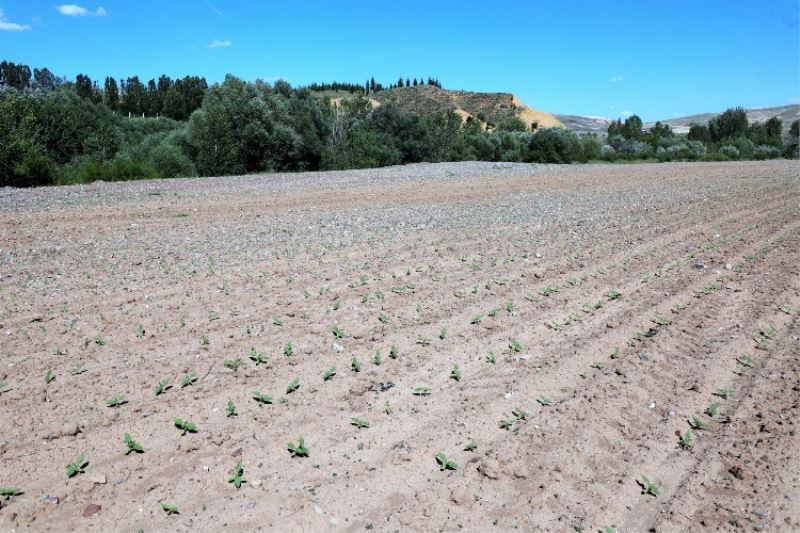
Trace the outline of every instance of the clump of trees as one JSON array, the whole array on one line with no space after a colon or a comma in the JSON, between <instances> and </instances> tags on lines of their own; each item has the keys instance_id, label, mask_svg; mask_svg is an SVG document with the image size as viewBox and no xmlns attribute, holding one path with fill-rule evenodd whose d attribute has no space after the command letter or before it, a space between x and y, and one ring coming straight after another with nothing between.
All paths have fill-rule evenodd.
<instances>
[{"instance_id":1,"label":"clump of trees","mask_svg":"<svg viewBox=\"0 0 800 533\"><path fill-rule=\"evenodd\" d=\"M687 136L677 135L661 122L646 131L637 115L610 124L607 137L581 136L562 128L538 129L512 116L487 129L480 120L463 120L453 112L425 116L388 104L373 108L366 94L383 87L372 79L365 86L337 83L294 88L286 82L246 82L232 76L209 87L203 78L189 76L174 80L165 75L144 84L135 76L118 83L110 77L101 85L82 73L73 82L53 75L50 71L4 62L0 63L0 186L23 186L204 175L226 175L272 171L363 168L406 163L472 160L521 162L566 163L606 160L712 160L785 157L798 157L798 121L793 122L788 140L781 137L782 125L779 119L750 125L742 109L731 109L703 125L693 125ZM333 101L313 93L325 89L351 91L353 96ZM398 80L397 87L422 83L439 86L438 79L424 81Z\"/></svg>"}]
</instances>

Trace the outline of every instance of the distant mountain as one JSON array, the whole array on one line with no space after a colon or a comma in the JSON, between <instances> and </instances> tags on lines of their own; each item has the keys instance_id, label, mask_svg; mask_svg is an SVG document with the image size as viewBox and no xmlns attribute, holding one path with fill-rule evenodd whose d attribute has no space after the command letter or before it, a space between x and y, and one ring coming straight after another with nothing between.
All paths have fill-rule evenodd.
<instances>
[{"instance_id":1,"label":"distant mountain","mask_svg":"<svg viewBox=\"0 0 800 533\"><path fill-rule=\"evenodd\" d=\"M566 128L571 130L580 135L591 133L599 134L606 134L611 119L604 117L589 116L569 115L556 114L555 116Z\"/></svg>"},{"instance_id":2,"label":"distant mountain","mask_svg":"<svg viewBox=\"0 0 800 533\"><path fill-rule=\"evenodd\" d=\"M498 124L501 120L512 117L519 117L529 127L534 121L541 127L554 127L563 125L555 115L530 108L511 93L486 93L443 89L430 85L421 85L414 87L400 87L370 94L369 97L378 104L392 103L404 109L419 113L430 114L453 111L465 118L472 117L485 123Z\"/></svg>"},{"instance_id":3,"label":"distant mountain","mask_svg":"<svg viewBox=\"0 0 800 533\"><path fill-rule=\"evenodd\" d=\"M746 111L749 122L763 122L774 116L782 119L784 131L787 133L792 121L800 119L800 103L782 106L748 109ZM605 134L612 119L601 117L556 114L555 117L567 128L579 134L593 133ZM692 123L705 124L712 118L722 113L718 112L692 115L688 116L661 120L662 124L667 124L677 133L683 134L688 133L689 127ZM645 128L651 128L654 122L644 124Z\"/></svg>"},{"instance_id":4,"label":"distant mountain","mask_svg":"<svg viewBox=\"0 0 800 533\"><path fill-rule=\"evenodd\" d=\"M782 106L750 109L746 110L749 122L763 122L773 117L777 117L782 120L784 131L787 132L792 121L800 119L800 104ZM707 113L663 120L661 122L668 125L677 133L688 133L689 127L692 123L705 124L712 118L722 113L717 113ZM644 127L650 127L653 123L647 123Z\"/></svg>"}]
</instances>

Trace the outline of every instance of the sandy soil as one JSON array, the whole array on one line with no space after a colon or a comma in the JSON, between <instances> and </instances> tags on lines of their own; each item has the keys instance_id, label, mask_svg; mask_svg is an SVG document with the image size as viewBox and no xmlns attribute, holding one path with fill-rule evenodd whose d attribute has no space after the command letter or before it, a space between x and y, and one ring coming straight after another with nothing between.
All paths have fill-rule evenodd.
<instances>
[{"instance_id":1,"label":"sandy soil","mask_svg":"<svg viewBox=\"0 0 800 533\"><path fill-rule=\"evenodd\" d=\"M800 383L800 170L796 161L750 163L569 166L466 164L421 165L366 171L139 182L0 192L0 487L19 487L23 493L1 503L1 531L355 531L466 530L579 531L800 530L800 442L797 431ZM84 472L68 479L65 466L82 452L89 459ZM286 448L303 436L310 456L292 458ZM246 480L239 490L227 480L239 460ZM175 417L195 422L198 431L181 436ZM125 433L140 443L145 452L126 455ZM457 469L441 471L435 457L441 450ZM643 476L655 483L657 495L642 494ZM166 376L173 386L156 397L154 387ZM272 405L255 402L254 390L272 396ZM181 388L181 379L194 369L197 381ZM167 515L160 503L176 504L180 514ZM119 394L128 402L112 408L106 402ZM259 365L249 358L254 351L270 359ZM352 426L354 416L370 422L367 428ZM692 417L702 419L704 429L690 429ZM239 416L225 416L229 399ZM679 443L692 430L691 447ZM236 371L224 362L240 359Z\"/></svg>"}]
</instances>

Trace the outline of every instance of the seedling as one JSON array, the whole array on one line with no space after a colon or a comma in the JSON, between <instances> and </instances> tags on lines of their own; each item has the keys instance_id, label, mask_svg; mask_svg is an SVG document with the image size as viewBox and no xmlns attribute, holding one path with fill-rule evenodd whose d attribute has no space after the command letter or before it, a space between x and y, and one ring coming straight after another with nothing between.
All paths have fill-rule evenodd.
<instances>
[{"instance_id":1,"label":"seedling","mask_svg":"<svg viewBox=\"0 0 800 533\"><path fill-rule=\"evenodd\" d=\"M270 358L264 354L259 352L255 350L256 349L252 347L248 357L255 362L256 366L260 364L266 363Z\"/></svg>"},{"instance_id":2,"label":"seedling","mask_svg":"<svg viewBox=\"0 0 800 533\"><path fill-rule=\"evenodd\" d=\"M227 403L226 409L227 417L231 417L238 416L237 408L235 404L232 400L229 399Z\"/></svg>"},{"instance_id":3,"label":"seedling","mask_svg":"<svg viewBox=\"0 0 800 533\"><path fill-rule=\"evenodd\" d=\"M373 356L372 360L375 365L378 366L380 365L382 361L382 357L380 351L376 350Z\"/></svg>"},{"instance_id":4,"label":"seedling","mask_svg":"<svg viewBox=\"0 0 800 533\"><path fill-rule=\"evenodd\" d=\"M694 415L689 422L690 428L697 430L704 430L708 428L708 423L701 418Z\"/></svg>"},{"instance_id":5,"label":"seedling","mask_svg":"<svg viewBox=\"0 0 800 533\"><path fill-rule=\"evenodd\" d=\"M224 360L224 366L235 371L237 371L239 367L243 365L244 363L242 359L240 358L236 358L234 359L228 359Z\"/></svg>"},{"instance_id":6,"label":"seedling","mask_svg":"<svg viewBox=\"0 0 800 533\"><path fill-rule=\"evenodd\" d=\"M715 392L711 393L716 396L720 397L724 399L727 399L735 393L735 389L731 387L718 388Z\"/></svg>"},{"instance_id":7,"label":"seedling","mask_svg":"<svg viewBox=\"0 0 800 533\"><path fill-rule=\"evenodd\" d=\"M549 397L542 395L538 398L537 397L537 402L541 404L543 406L547 406L552 405L552 401Z\"/></svg>"},{"instance_id":8,"label":"seedling","mask_svg":"<svg viewBox=\"0 0 800 533\"><path fill-rule=\"evenodd\" d=\"M84 365L77 365L69 370L70 375L79 375L87 371Z\"/></svg>"},{"instance_id":9,"label":"seedling","mask_svg":"<svg viewBox=\"0 0 800 533\"><path fill-rule=\"evenodd\" d=\"M68 478L70 478L76 475L81 473L85 473L85 468L88 464L88 461L83 453L81 453L70 463L66 464L66 471Z\"/></svg>"},{"instance_id":10,"label":"seedling","mask_svg":"<svg viewBox=\"0 0 800 533\"><path fill-rule=\"evenodd\" d=\"M185 375L183 377L180 384L181 388L192 385L199 380L196 370L192 369Z\"/></svg>"},{"instance_id":11,"label":"seedling","mask_svg":"<svg viewBox=\"0 0 800 533\"><path fill-rule=\"evenodd\" d=\"M23 494L23 491L18 487L0 487L0 495L4 500L9 501L14 497Z\"/></svg>"},{"instance_id":12,"label":"seedling","mask_svg":"<svg viewBox=\"0 0 800 533\"><path fill-rule=\"evenodd\" d=\"M96 345L101 346L105 346L107 343L108 342L99 336L97 336L93 338L93 339Z\"/></svg>"},{"instance_id":13,"label":"seedling","mask_svg":"<svg viewBox=\"0 0 800 533\"><path fill-rule=\"evenodd\" d=\"M390 347L389 357L392 359L397 359L399 356L399 351L396 345L392 344Z\"/></svg>"},{"instance_id":14,"label":"seedling","mask_svg":"<svg viewBox=\"0 0 800 533\"><path fill-rule=\"evenodd\" d=\"M416 342L418 344L423 346L427 346L431 344L431 339L428 337L422 336L418 336Z\"/></svg>"},{"instance_id":15,"label":"seedling","mask_svg":"<svg viewBox=\"0 0 800 533\"><path fill-rule=\"evenodd\" d=\"M348 335L346 331L337 325L333 325L335 326L332 326L332 332L335 338L340 339L342 339L348 337Z\"/></svg>"},{"instance_id":16,"label":"seedling","mask_svg":"<svg viewBox=\"0 0 800 533\"><path fill-rule=\"evenodd\" d=\"M474 441L470 441L463 449L463 451L465 451L472 452L477 450L478 446Z\"/></svg>"},{"instance_id":17,"label":"seedling","mask_svg":"<svg viewBox=\"0 0 800 533\"><path fill-rule=\"evenodd\" d=\"M615 347L610 356L611 359L615 359L619 358L620 354L620 352L619 347Z\"/></svg>"},{"instance_id":18,"label":"seedling","mask_svg":"<svg viewBox=\"0 0 800 533\"><path fill-rule=\"evenodd\" d=\"M513 429L515 420L507 419L509 420L500 420L499 423L499 428L509 430Z\"/></svg>"},{"instance_id":19,"label":"seedling","mask_svg":"<svg viewBox=\"0 0 800 533\"><path fill-rule=\"evenodd\" d=\"M142 338L144 338L145 334L145 329L143 325L141 324L139 324L137 328L137 337L141 339Z\"/></svg>"},{"instance_id":20,"label":"seedling","mask_svg":"<svg viewBox=\"0 0 800 533\"><path fill-rule=\"evenodd\" d=\"M44 378L45 384L49 384L50 383L56 379L56 376L52 369L53 368L48 368L45 373Z\"/></svg>"},{"instance_id":21,"label":"seedling","mask_svg":"<svg viewBox=\"0 0 800 533\"><path fill-rule=\"evenodd\" d=\"M716 416L718 412L718 404L716 403L712 403L706 408L705 413L712 417Z\"/></svg>"},{"instance_id":22,"label":"seedling","mask_svg":"<svg viewBox=\"0 0 800 533\"><path fill-rule=\"evenodd\" d=\"M506 310L508 313L509 314L513 315L513 314L515 310L515 305L513 301L509 301L506 305Z\"/></svg>"},{"instance_id":23,"label":"seedling","mask_svg":"<svg viewBox=\"0 0 800 533\"><path fill-rule=\"evenodd\" d=\"M362 364L354 355L351 361L351 369L355 372L360 372L362 369Z\"/></svg>"},{"instance_id":24,"label":"seedling","mask_svg":"<svg viewBox=\"0 0 800 533\"><path fill-rule=\"evenodd\" d=\"M621 298L622 297L622 293L616 289L612 289L606 293L606 298L610 301L616 300Z\"/></svg>"},{"instance_id":25,"label":"seedling","mask_svg":"<svg viewBox=\"0 0 800 533\"><path fill-rule=\"evenodd\" d=\"M323 377L323 381L327 381L333 378L336 374L336 367L331 367L325 371Z\"/></svg>"},{"instance_id":26,"label":"seedling","mask_svg":"<svg viewBox=\"0 0 800 533\"><path fill-rule=\"evenodd\" d=\"M173 503L161 502L160 503L160 504L162 508L167 514L167 515L180 514L177 505Z\"/></svg>"},{"instance_id":27,"label":"seedling","mask_svg":"<svg viewBox=\"0 0 800 533\"><path fill-rule=\"evenodd\" d=\"M414 395L421 396L426 396L431 394L431 389L427 387L415 387L412 391L413 396Z\"/></svg>"},{"instance_id":28,"label":"seedling","mask_svg":"<svg viewBox=\"0 0 800 533\"><path fill-rule=\"evenodd\" d=\"M382 410L385 414L390 415L392 414L393 410L393 409L388 402L389 401L386 401L383 406Z\"/></svg>"},{"instance_id":29,"label":"seedling","mask_svg":"<svg viewBox=\"0 0 800 533\"><path fill-rule=\"evenodd\" d=\"M160 395L164 392L172 387L172 378L165 377L160 380L154 390L156 396Z\"/></svg>"},{"instance_id":30,"label":"seedling","mask_svg":"<svg viewBox=\"0 0 800 533\"><path fill-rule=\"evenodd\" d=\"M211 343L207 334L203 334L200 338L200 345L203 346L207 346Z\"/></svg>"},{"instance_id":31,"label":"seedling","mask_svg":"<svg viewBox=\"0 0 800 533\"><path fill-rule=\"evenodd\" d=\"M272 397L259 391L254 391L252 394L253 399L258 403L262 405L271 404L273 403ZM287 393L290 393L289 389L287 389ZM299 382L298 385L299 388ZM295 390L297 389L292 389Z\"/></svg>"},{"instance_id":32,"label":"seedling","mask_svg":"<svg viewBox=\"0 0 800 533\"><path fill-rule=\"evenodd\" d=\"M297 444L290 443L292 442L287 443L287 449L292 457L309 457L309 451L305 444L303 437L300 436Z\"/></svg>"},{"instance_id":33,"label":"seedling","mask_svg":"<svg viewBox=\"0 0 800 533\"><path fill-rule=\"evenodd\" d=\"M440 340L445 340L445 339L447 336L447 331L446 327L442 327L440 331L439 336Z\"/></svg>"},{"instance_id":34,"label":"seedling","mask_svg":"<svg viewBox=\"0 0 800 533\"><path fill-rule=\"evenodd\" d=\"M485 361L488 363L492 364L496 364L496 355L490 352L489 354L485 356Z\"/></svg>"},{"instance_id":35,"label":"seedling","mask_svg":"<svg viewBox=\"0 0 800 533\"><path fill-rule=\"evenodd\" d=\"M289 394L294 392L299 389L300 385L299 378L294 378L288 385L286 389L286 394Z\"/></svg>"},{"instance_id":36,"label":"seedling","mask_svg":"<svg viewBox=\"0 0 800 533\"><path fill-rule=\"evenodd\" d=\"M366 419L357 417L352 417L350 423L360 429L363 428L368 428L370 427L370 423Z\"/></svg>"},{"instance_id":37,"label":"seedling","mask_svg":"<svg viewBox=\"0 0 800 533\"><path fill-rule=\"evenodd\" d=\"M456 381L460 381L462 376L461 370L457 364L454 364L449 377L455 380Z\"/></svg>"},{"instance_id":38,"label":"seedling","mask_svg":"<svg viewBox=\"0 0 800 533\"><path fill-rule=\"evenodd\" d=\"M107 399L106 406L114 408L124 404L128 403L128 402L125 396L120 394L115 396L108 400Z\"/></svg>"},{"instance_id":39,"label":"seedling","mask_svg":"<svg viewBox=\"0 0 800 533\"><path fill-rule=\"evenodd\" d=\"M235 466L232 472L232 476L228 480L229 483L233 483L237 489L241 488L242 484L247 482L243 477L243 465L241 460Z\"/></svg>"},{"instance_id":40,"label":"seedling","mask_svg":"<svg viewBox=\"0 0 800 533\"><path fill-rule=\"evenodd\" d=\"M749 353L745 353L736 361L740 364L745 367L749 367L750 368L754 367L756 363L756 359Z\"/></svg>"},{"instance_id":41,"label":"seedling","mask_svg":"<svg viewBox=\"0 0 800 533\"><path fill-rule=\"evenodd\" d=\"M599 370L602 370L605 366L602 362L598 361L596 361L590 366L593 368L595 368Z\"/></svg>"},{"instance_id":42,"label":"seedling","mask_svg":"<svg viewBox=\"0 0 800 533\"><path fill-rule=\"evenodd\" d=\"M125 452L125 456L133 452L141 453L145 452L141 444L132 438L131 434L125 433L124 436L124 442L128 449Z\"/></svg>"},{"instance_id":43,"label":"seedling","mask_svg":"<svg viewBox=\"0 0 800 533\"><path fill-rule=\"evenodd\" d=\"M390 322L391 322L391 320L389 316L384 313L380 313L378 316L378 319L381 323L386 324Z\"/></svg>"},{"instance_id":44,"label":"seedling","mask_svg":"<svg viewBox=\"0 0 800 533\"><path fill-rule=\"evenodd\" d=\"M663 326L670 325L672 322L672 320L665 317L658 315L653 316L650 321L658 325Z\"/></svg>"},{"instance_id":45,"label":"seedling","mask_svg":"<svg viewBox=\"0 0 800 533\"><path fill-rule=\"evenodd\" d=\"M483 315L479 314L477 314L472 318L471 323L472 324L476 325L481 323L484 317Z\"/></svg>"},{"instance_id":46,"label":"seedling","mask_svg":"<svg viewBox=\"0 0 800 533\"><path fill-rule=\"evenodd\" d=\"M4 380L0 380L0 393L6 392L8 385L6 381Z\"/></svg>"},{"instance_id":47,"label":"seedling","mask_svg":"<svg viewBox=\"0 0 800 533\"><path fill-rule=\"evenodd\" d=\"M517 339L511 338L509 341L509 349L514 352L518 353L523 351L523 346Z\"/></svg>"},{"instance_id":48,"label":"seedling","mask_svg":"<svg viewBox=\"0 0 800 533\"><path fill-rule=\"evenodd\" d=\"M448 470L455 470L459 467L456 462L448 459L444 452L439 452L435 457L437 462L439 465L441 471Z\"/></svg>"},{"instance_id":49,"label":"seedling","mask_svg":"<svg viewBox=\"0 0 800 533\"><path fill-rule=\"evenodd\" d=\"M649 480L646 476L642 476L642 481L638 482L642 489L642 494L647 495L651 495L656 497L660 494L660 490L659 486L655 483Z\"/></svg>"},{"instance_id":50,"label":"seedling","mask_svg":"<svg viewBox=\"0 0 800 533\"><path fill-rule=\"evenodd\" d=\"M515 407L512 411L512 413L517 420L526 420L528 415L528 413L522 409L518 407Z\"/></svg>"},{"instance_id":51,"label":"seedling","mask_svg":"<svg viewBox=\"0 0 800 533\"><path fill-rule=\"evenodd\" d=\"M291 341L290 341L286 343L286 344L283 352L286 357L290 357L294 355L293 345Z\"/></svg>"},{"instance_id":52,"label":"seedling","mask_svg":"<svg viewBox=\"0 0 800 533\"><path fill-rule=\"evenodd\" d=\"M186 435L186 433L197 433L197 428L196 424L187 420L184 420L180 418L174 418L174 424L178 429L182 430L181 436Z\"/></svg>"},{"instance_id":53,"label":"seedling","mask_svg":"<svg viewBox=\"0 0 800 533\"><path fill-rule=\"evenodd\" d=\"M692 448L694 443L694 439L693 434L691 430L688 430L682 434L679 440L679 444L683 449L688 450Z\"/></svg>"}]
</instances>

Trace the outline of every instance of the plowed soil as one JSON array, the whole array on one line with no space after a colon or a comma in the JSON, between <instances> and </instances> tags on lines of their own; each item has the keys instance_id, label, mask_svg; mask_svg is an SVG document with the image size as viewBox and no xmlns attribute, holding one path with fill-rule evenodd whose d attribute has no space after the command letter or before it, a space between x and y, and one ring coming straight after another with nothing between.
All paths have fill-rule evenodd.
<instances>
[{"instance_id":1,"label":"plowed soil","mask_svg":"<svg viewBox=\"0 0 800 533\"><path fill-rule=\"evenodd\" d=\"M0 503L1 531L411 531L581 531L800 530L800 167L793 161L740 163L574 166L439 164L364 171L158 181L0 191L0 485L23 492ZM88 461L84 472L68 479L65 466L82 453ZM292 457L286 447L303 436L310 456ZM244 469L241 489L228 482L238 460ZM140 443L145 452L126 454L125 433ZM195 422L198 431L181 435L176 417ZM443 471L435 456L441 451L455 464ZM164 377L173 385L158 396L153 388ZM271 396L271 405L254 401L255 390ZM111 408L106 402L120 394L127 403ZM175 504L180 514L166 514L161 503ZM227 416L228 401L235 403L238 416ZM352 425L354 416L369 422L369 428ZM194 370L196 382L180 386Z\"/></svg>"}]
</instances>

